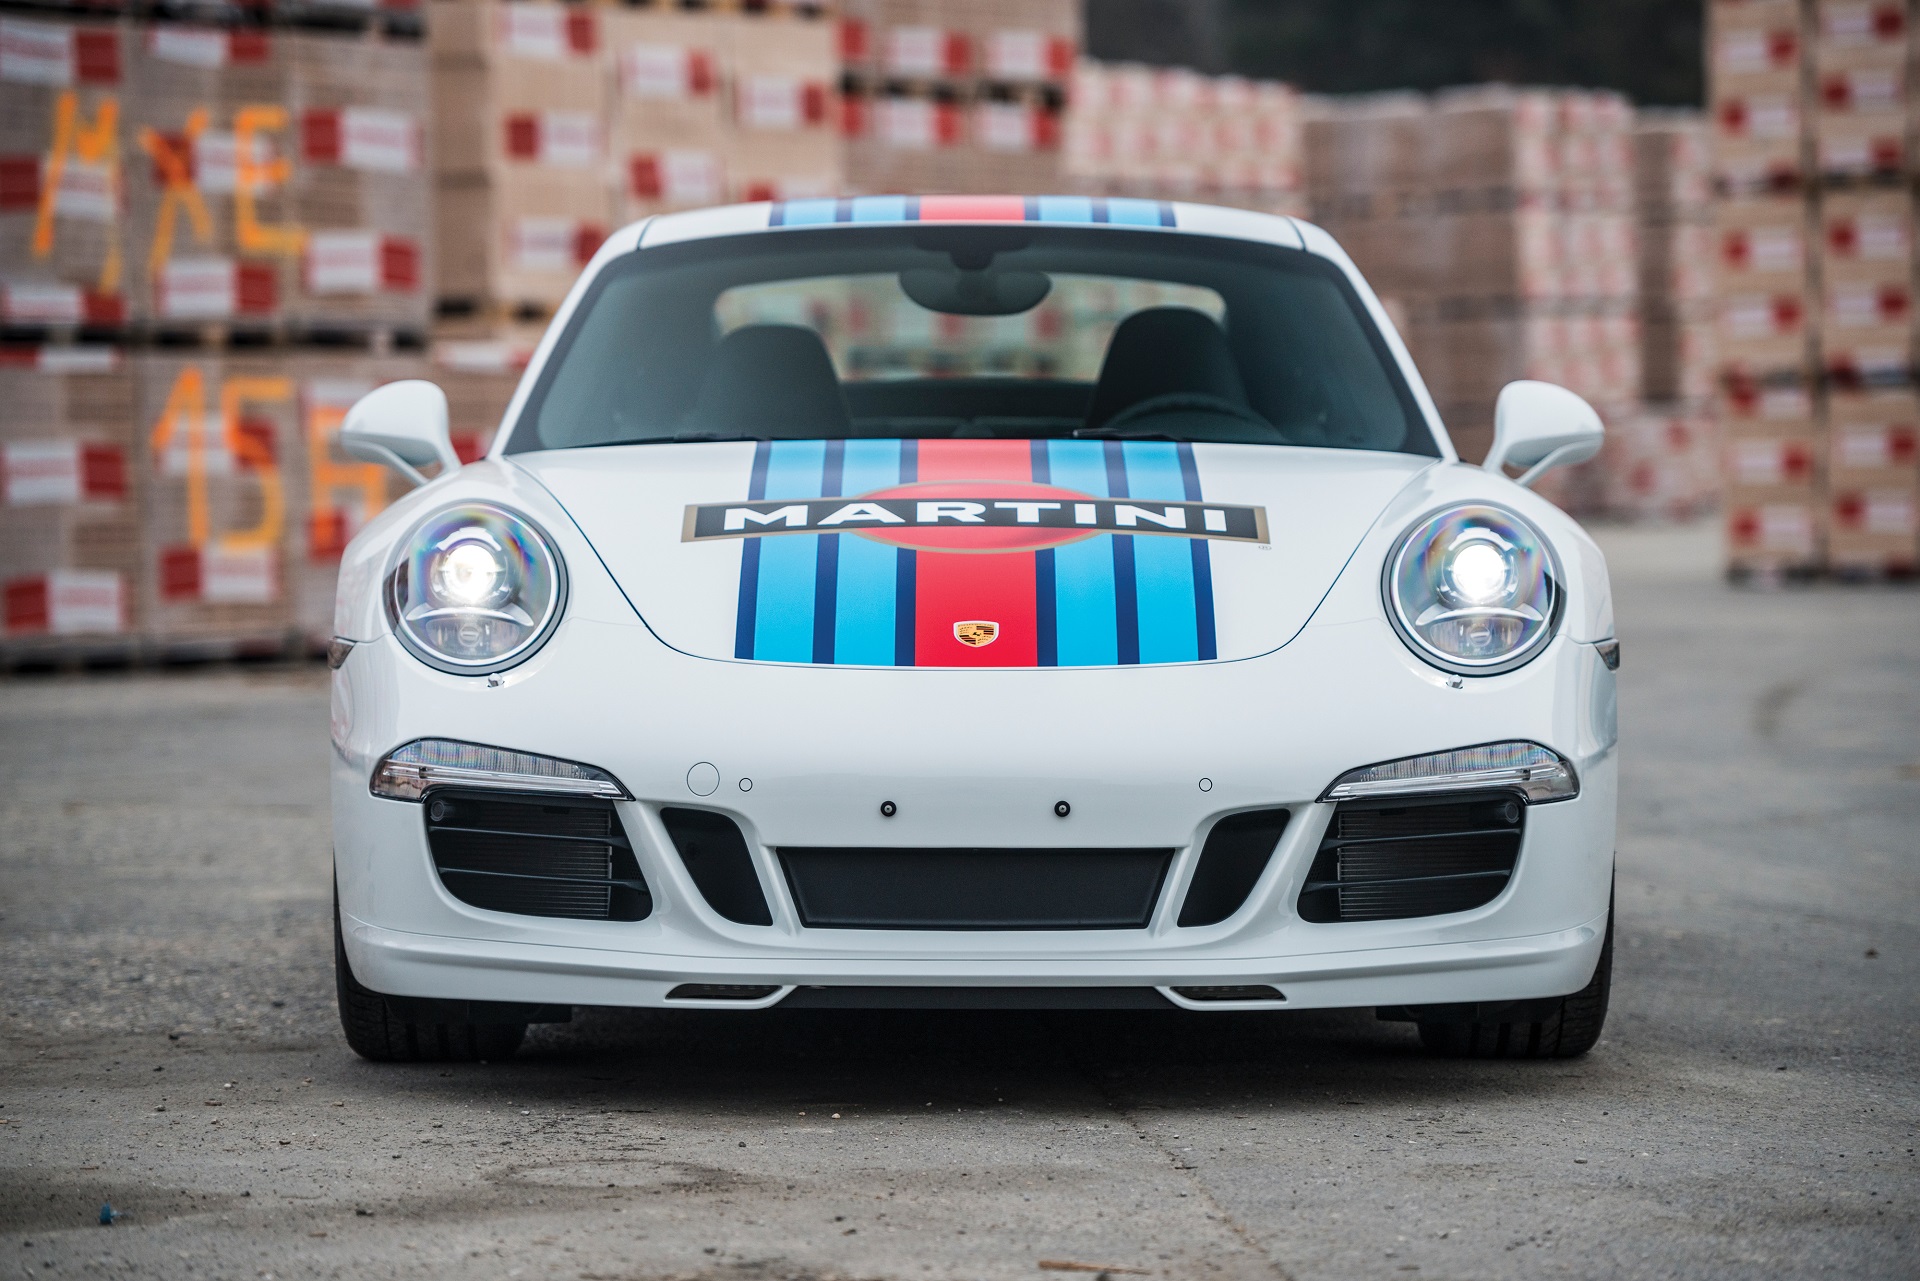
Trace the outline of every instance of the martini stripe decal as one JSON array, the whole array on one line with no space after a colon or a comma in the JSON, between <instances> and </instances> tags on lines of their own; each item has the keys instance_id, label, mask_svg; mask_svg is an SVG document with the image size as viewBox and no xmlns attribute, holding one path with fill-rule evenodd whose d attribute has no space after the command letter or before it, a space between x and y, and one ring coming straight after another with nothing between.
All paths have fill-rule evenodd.
<instances>
[{"instance_id":1,"label":"martini stripe decal","mask_svg":"<svg viewBox=\"0 0 1920 1281\"><path fill-rule=\"evenodd\" d=\"M1114 561L1108 537L1096 537L1054 548L1054 593L1057 639L1056 662L1062 666L1112 665L1119 661ZM1046 443L1052 484L1098 497L1108 497L1104 443L1090 440L1054 440Z\"/></svg>"},{"instance_id":2,"label":"martini stripe decal","mask_svg":"<svg viewBox=\"0 0 1920 1281\"><path fill-rule=\"evenodd\" d=\"M1204 501L1191 446L1157 441L911 440L762 441L755 448L746 497L762 506L750 517L769 537L743 530L735 647L736 658L793 663L952 667L1097 666L1206 660L1217 657L1211 560L1207 539L1179 536L1198 510L1167 505ZM932 525L867 525L874 535L811 531L831 524L832 503L809 512L804 500L844 497L856 508L863 497L907 512L941 499L953 512ZM1074 525L1095 522L1095 500L1138 500L1099 507L1103 528L1078 536ZM1015 532L1040 519L1036 501L1055 524L1050 534ZM876 520L871 508L835 519ZM975 643L961 643L955 626L970 623L965 631ZM1129 527L1155 531L1151 537L1114 531Z\"/></svg>"},{"instance_id":3,"label":"martini stripe decal","mask_svg":"<svg viewBox=\"0 0 1920 1281\"><path fill-rule=\"evenodd\" d=\"M821 540L839 544L833 651L835 663L895 666L897 646L896 608L899 595L899 560L913 553L860 536L834 535ZM900 483L902 442L893 440L848 440L846 445L837 494L858 495Z\"/></svg>"},{"instance_id":4,"label":"martini stripe decal","mask_svg":"<svg viewBox=\"0 0 1920 1281\"><path fill-rule=\"evenodd\" d=\"M756 540L763 545L758 568L757 613L753 645L754 657L765 660L806 663L814 660L814 623L819 535L805 534ZM774 441L771 448L765 492L773 498L813 498L821 495L827 441Z\"/></svg>"},{"instance_id":5,"label":"martini stripe decal","mask_svg":"<svg viewBox=\"0 0 1920 1281\"><path fill-rule=\"evenodd\" d=\"M1142 198L1065 196L890 196L811 198L772 202L769 207L769 227L819 226L840 223L945 222L1035 222L1061 224L1101 224L1156 228L1177 226L1173 203Z\"/></svg>"},{"instance_id":6,"label":"martini stripe decal","mask_svg":"<svg viewBox=\"0 0 1920 1281\"><path fill-rule=\"evenodd\" d=\"M1143 663L1190 662L1198 658L1192 559L1187 540L1156 537L1127 538L1132 545L1135 571L1139 659ZM1129 494L1135 498L1180 501L1186 496L1175 442L1145 441L1130 443L1124 458Z\"/></svg>"},{"instance_id":7,"label":"martini stripe decal","mask_svg":"<svg viewBox=\"0 0 1920 1281\"><path fill-rule=\"evenodd\" d=\"M1031 552L998 554L968 552L949 554L923 552L917 555L916 663L923 666L968 667L1033 666L1037 664L1035 564ZM919 482L993 480L1030 482L1033 476L1029 441L971 440L920 440ZM997 623L998 639L990 646L968 647L955 637L954 624L972 619Z\"/></svg>"}]
</instances>

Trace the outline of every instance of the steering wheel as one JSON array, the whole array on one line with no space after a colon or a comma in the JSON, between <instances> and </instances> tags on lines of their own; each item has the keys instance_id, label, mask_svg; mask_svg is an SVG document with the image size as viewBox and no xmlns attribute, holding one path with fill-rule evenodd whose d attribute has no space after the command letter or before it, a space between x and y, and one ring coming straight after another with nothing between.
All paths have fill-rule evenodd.
<instances>
[{"instance_id":1,"label":"steering wheel","mask_svg":"<svg viewBox=\"0 0 1920 1281\"><path fill-rule=\"evenodd\" d=\"M1166 413L1183 411L1215 414L1233 418L1273 433L1275 429L1270 422L1251 408L1223 397L1197 392L1174 392L1151 397L1129 406L1099 425L1098 430L1103 434L1124 434L1123 428L1139 420Z\"/></svg>"}]
</instances>

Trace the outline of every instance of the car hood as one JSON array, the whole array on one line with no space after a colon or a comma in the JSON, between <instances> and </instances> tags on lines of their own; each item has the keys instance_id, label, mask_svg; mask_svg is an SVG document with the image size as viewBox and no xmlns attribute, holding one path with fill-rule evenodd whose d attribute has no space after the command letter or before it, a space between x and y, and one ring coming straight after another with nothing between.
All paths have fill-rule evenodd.
<instances>
[{"instance_id":1,"label":"car hood","mask_svg":"<svg viewBox=\"0 0 1920 1281\"><path fill-rule=\"evenodd\" d=\"M541 452L514 456L566 508L646 623L667 645L704 657L809 664L960 667L1100 666L1241 659L1272 651L1300 631L1388 500L1432 459L1390 453L1145 441L866 440L664 444Z\"/></svg>"}]
</instances>

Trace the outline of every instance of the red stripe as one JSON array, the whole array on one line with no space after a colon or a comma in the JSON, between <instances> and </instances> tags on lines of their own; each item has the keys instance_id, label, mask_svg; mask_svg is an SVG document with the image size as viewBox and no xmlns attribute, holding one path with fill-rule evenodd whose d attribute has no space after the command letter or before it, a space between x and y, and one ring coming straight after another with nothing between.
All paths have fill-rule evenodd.
<instances>
[{"instance_id":1,"label":"red stripe","mask_svg":"<svg viewBox=\"0 0 1920 1281\"><path fill-rule=\"evenodd\" d=\"M919 202L919 220L925 222L952 221L1006 221L1025 222L1026 206L1024 196L921 196ZM1030 471L1022 473L1019 479L1030 480ZM968 477L975 480L985 477Z\"/></svg>"},{"instance_id":2,"label":"red stripe","mask_svg":"<svg viewBox=\"0 0 1920 1281\"><path fill-rule=\"evenodd\" d=\"M1037 665L1035 559L1031 552L989 553L938 553L923 550L917 553L915 659L917 666L952 667L1014 667ZM1031 448L1029 441L967 440L922 440L918 447L918 481L923 482L958 480L995 480L1032 481ZM989 621L999 625L995 642L974 648L956 640L953 626L960 621Z\"/></svg>"}]
</instances>

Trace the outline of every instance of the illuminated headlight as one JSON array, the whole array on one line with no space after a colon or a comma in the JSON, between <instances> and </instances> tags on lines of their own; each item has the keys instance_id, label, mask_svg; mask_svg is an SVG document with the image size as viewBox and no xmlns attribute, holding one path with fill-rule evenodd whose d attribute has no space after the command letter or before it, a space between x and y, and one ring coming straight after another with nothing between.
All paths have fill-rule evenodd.
<instances>
[{"instance_id":1,"label":"illuminated headlight","mask_svg":"<svg viewBox=\"0 0 1920 1281\"><path fill-rule=\"evenodd\" d=\"M549 636L563 610L566 584L564 565L545 533L524 517L488 504L467 504L441 511L420 524L402 545L387 582L387 608L397 636L417 658L443 671L480 676L510 667L529 657Z\"/></svg>"},{"instance_id":2,"label":"illuminated headlight","mask_svg":"<svg viewBox=\"0 0 1920 1281\"><path fill-rule=\"evenodd\" d=\"M1384 586L1389 614L1403 638L1421 659L1447 670L1473 676L1510 671L1535 657L1553 636L1564 594L1557 566L1544 536L1515 514L1489 505L1462 505L1430 515L1404 535L1387 562Z\"/></svg>"},{"instance_id":3,"label":"illuminated headlight","mask_svg":"<svg viewBox=\"0 0 1920 1281\"><path fill-rule=\"evenodd\" d=\"M612 775L599 768L565 760L456 740L426 739L413 741L387 754L375 768L370 785L374 796L417 802L429 788L448 785L495 790L546 792L618 800L632 799L629 793Z\"/></svg>"},{"instance_id":4,"label":"illuminated headlight","mask_svg":"<svg viewBox=\"0 0 1920 1281\"><path fill-rule=\"evenodd\" d=\"M1465 791L1512 790L1520 792L1529 803L1537 804L1573 798L1579 794L1579 784L1571 764L1553 750L1529 741L1506 741L1384 762L1343 773L1319 798L1326 802L1385 796Z\"/></svg>"}]
</instances>

